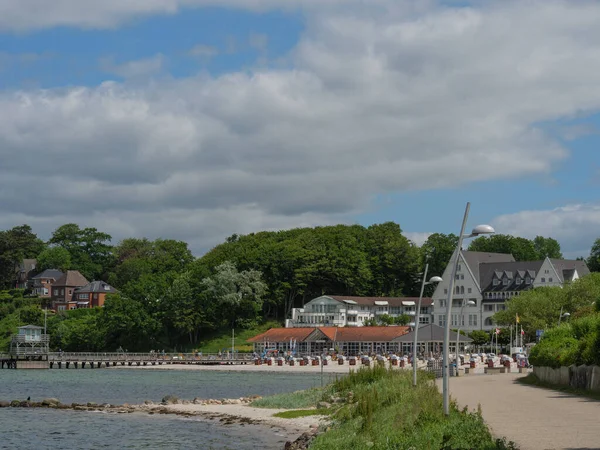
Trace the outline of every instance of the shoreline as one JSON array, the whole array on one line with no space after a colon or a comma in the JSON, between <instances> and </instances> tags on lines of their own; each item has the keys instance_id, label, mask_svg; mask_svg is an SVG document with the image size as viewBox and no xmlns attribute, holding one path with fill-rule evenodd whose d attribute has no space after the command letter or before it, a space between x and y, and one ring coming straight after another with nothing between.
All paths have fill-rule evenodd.
<instances>
[{"instance_id":1,"label":"shoreline","mask_svg":"<svg viewBox=\"0 0 600 450\"><path fill-rule=\"evenodd\" d=\"M131 404L125 403L121 405L99 404L91 402L84 404L75 403L67 404L60 403L57 399L45 399L39 402L15 400L11 401L0 401L0 409L11 408L51 409L90 412L101 412L107 414L175 415L185 418L197 418L203 420L217 422L221 425L247 425L277 430L291 445L316 434L326 418L325 416L316 415L293 418L284 418L274 417L274 414L291 410L276 408L258 408L250 406L253 400L261 398L260 396L254 396L231 399L206 399L182 400L174 398L158 403L147 401L142 404Z\"/></svg>"},{"instance_id":2,"label":"shoreline","mask_svg":"<svg viewBox=\"0 0 600 450\"><path fill-rule=\"evenodd\" d=\"M240 372L293 373L299 373L304 374L309 373L317 375L321 373L321 367L323 374L349 374L352 370L356 371L363 367L369 367L367 366L358 364L350 367L347 363L343 365L335 364L329 364L324 366L292 366L286 365L280 366L274 365L270 366L265 364L260 365L248 364L247 365L241 364L236 365L226 364L211 365L189 364L174 364L138 366L134 365L130 366L118 366L110 367L110 369L127 370L135 369L152 370L182 370L217 371ZM385 367L395 370L413 370L410 365L403 368L386 364ZM420 365L421 370L426 365ZM376 364L371 364L372 368Z\"/></svg>"}]
</instances>

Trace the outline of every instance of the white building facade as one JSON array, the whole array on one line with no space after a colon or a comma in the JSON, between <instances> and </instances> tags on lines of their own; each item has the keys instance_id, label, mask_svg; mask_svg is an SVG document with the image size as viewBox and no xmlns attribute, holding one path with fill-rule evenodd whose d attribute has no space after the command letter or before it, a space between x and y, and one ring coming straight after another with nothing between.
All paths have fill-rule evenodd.
<instances>
[{"instance_id":1,"label":"white building facade","mask_svg":"<svg viewBox=\"0 0 600 450\"><path fill-rule=\"evenodd\" d=\"M405 315L415 317L418 298L380 297L364 297L328 295L324 295L307 302L303 308L293 308L291 319L286 320L286 327L310 327L343 326L357 327L364 326L365 321L387 315L394 317ZM421 303L420 324L429 324L431 320L432 308L432 298L423 298Z\"/></svg>"},{"instance_id":2,"label":"white building facade","mask_svg":"<svg viewBox=\"0 0 600 450\"><path fill-rule=\"evenodd\" d=\"M452 298L451 327L467 331L482 330L491 331L495 326L492 318L495 313L506 308L506 301L526 290L543 286L561 286L566 282L571 282L590 272L584 261L551 259L547 258L541 261L515 261L512 255L506 254L462 251L457 266L454 291ZM449 281L453 270L449 262L442 277L444 281L438 284L433 295L433 311L434 323L440 326L445 326L445 321Z\"/></svg>"}]
</instances>

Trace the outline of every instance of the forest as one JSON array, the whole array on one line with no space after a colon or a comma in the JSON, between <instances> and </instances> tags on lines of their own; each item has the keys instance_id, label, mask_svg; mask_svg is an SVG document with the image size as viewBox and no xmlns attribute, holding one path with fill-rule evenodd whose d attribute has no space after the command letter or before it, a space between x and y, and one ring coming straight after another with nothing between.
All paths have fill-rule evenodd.
<instances>
[{"instance_id":1,"label":"forest","mask_svg":"<svg viewBox=\"0 0 600 450\"><path fill-rule=\"evenodd\" d=\"M15 269L24 258L37 258L37 273L47 268L79 270L88 280L104 280L120 291L108 299L104 308L86 309L48 315L47 322L52 348L75 351L112 350L121 347L133 350L195 348L204 339L222 330L248 329L268 320L282 321L292 309L321 294L372 296L418 296L420 276L426 261L429 265L429 276L442 274L457 243L456 235L433 234L419 247L404 236L399 223L387 222L366 227L359 225L341 225L233 235L200 257L195 257L185 242L168 239L127 238L113 245L111 235L93 228L81 228L76 224L65 224L55 230L48 241L41 240L27 224L0 233L0 350L19 324L31 323L41 325L44 319L42 310L43 300L31 296L30 292L15 289ZM532 240L500 234L473 240L468 250L512 253L517 260L533 260L562 257L560 246L555 239L539 236ZM591 270L600 271L600 238L592 246L587 262Z\"/></svg>"}]
</instances>

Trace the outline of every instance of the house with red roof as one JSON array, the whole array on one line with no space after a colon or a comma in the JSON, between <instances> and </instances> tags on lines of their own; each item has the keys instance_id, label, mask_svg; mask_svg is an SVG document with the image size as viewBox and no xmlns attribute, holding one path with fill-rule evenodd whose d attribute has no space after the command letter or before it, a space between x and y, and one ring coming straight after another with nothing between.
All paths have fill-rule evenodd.
<instances>
[{"instance_id":1,"label":"house with red roof","mask_svg":"<svg viewBox=\"0 0 600 450\"><path fill-rule=\"evenodd\" d=\"M385 315L396 317L404 315L414 316L420 299L413 297L366 297L331 295L323 295L306 303L303 308L293 308L292 317L286 321L286 327L325 327L329 326L342 327L359 327L364 326L365 321ZM430 323L432 315L432 298L423 298L421 302L420 318L419 323L422 325Z\"/></svg>"},{"instance_id":2,"label":"house with red roof","mask_svg":"<svg viewBox=\"0 0 600 450\"><path fill-rule=\"evenodd\" d=\"M366 354L396 352L401 351L401 344L396 340L410 331L410 327L402 326L379 327L313 327L273 328L248 340L253 343L255 352L261 353L267 350L276 350L280 352L287 352L303 354L310 354L328 352L335 352L344 354L348 356L357 355L361 353Z\"/></svg>"}]
</instances>

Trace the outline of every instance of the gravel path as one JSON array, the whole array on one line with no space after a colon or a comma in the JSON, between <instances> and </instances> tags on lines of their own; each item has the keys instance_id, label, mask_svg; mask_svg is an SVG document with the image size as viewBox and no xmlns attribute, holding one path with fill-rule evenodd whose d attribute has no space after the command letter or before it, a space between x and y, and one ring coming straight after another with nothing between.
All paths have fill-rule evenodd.
<instances>
[{"instance_id":1,"label":"gravel path","mask_svg":"<svg viewBox=\"0 0 600 450\"><path fill-rule=\"evenodd\" d=\"M516 442L522 450L568 449L600 449L600 402L595 400L551 390L524 385L515 381L524 374L499 374L497 375L473 375L450 379L450 394L461 407L468 406L470 410L476 410L480 403L483 416L495 435ZM438 384L441 390L441 379Z\"/></svg>"}]
</instances>

